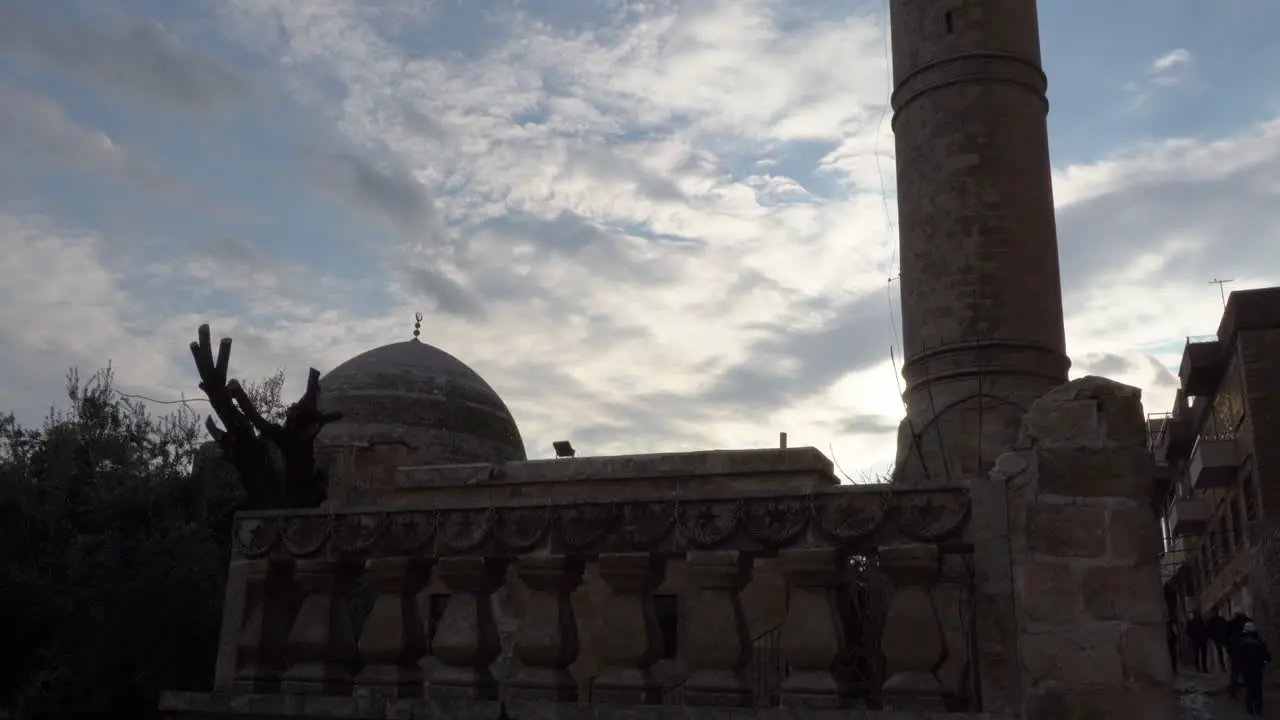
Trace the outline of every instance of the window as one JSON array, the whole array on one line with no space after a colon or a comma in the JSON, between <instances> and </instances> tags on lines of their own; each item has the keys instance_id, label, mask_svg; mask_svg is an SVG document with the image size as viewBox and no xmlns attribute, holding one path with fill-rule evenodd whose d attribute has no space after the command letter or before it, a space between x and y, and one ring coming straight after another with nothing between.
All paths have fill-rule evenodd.
<instances>
[{"instance_id":1,"label":"window","mask_svg":"<svg viewBox=\"0 0 1280 720\"><path fill-rule=\"evenodd\" d=\"M674 659L678 657L679 619L679 606L678 595L657 595L653 597L658 624L658 628L662 643L661 659Z\"/></svg>"}]
</instances>

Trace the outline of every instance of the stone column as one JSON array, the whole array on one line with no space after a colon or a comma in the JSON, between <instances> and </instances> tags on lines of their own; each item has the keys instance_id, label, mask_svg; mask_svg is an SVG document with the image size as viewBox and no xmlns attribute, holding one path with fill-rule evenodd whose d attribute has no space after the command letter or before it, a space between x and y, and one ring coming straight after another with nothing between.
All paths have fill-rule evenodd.
<instances>
[{"instance_id":1,"label":"stone column","mask_svg":"<svg viewBox=\"0 0 1280 720\"><path fill-rule=\"evenodd\" d=\"M1176 717L1171 664L1165 640L1163 595L1159 569L1161 541L1158 519L1153 507L1153 461L1146 447L1147 437L1139 390L1097 377L1085 377L1061 386L1037 401L1025 418L1018 451L997 463L1008 469L1010 548L1019 631L1017 647L1022 669L1022 717L1033 720L1067 717L1160 720Z\"/></svg>"},{"instance_id":2,"label":"stone column","mask_svg":"<svg viewBox=\"0 0 1280 720\"><path fill-rule=\"evenodd\" d=\"M439 663L431 671L429 692L433 697L490 700L497 698L496 683L490 667L502 652L492 608L492 594L505 581L505 563L482 557L448 557L439 560L436 567L437 576L451 593L431 646L431 653Z\"/></svg>"},{"instance_id":3,"label":"stone column","mask_svg":"<svg viewBox=\"0 0 1280 720\"><path fill-rule=\"evenodd\" d=\"M602 670L592 684L592 702L607 704L656 704L661 702L662 689L651 673L651 668L661 655L661 640L652 593L662 580L665 568L662 557L643 553L605 553L599 557L599 574L612 592L603 609L601 627L605 629L601 644Z\"/></svg>"},{"instance_id":4,"label":"stone column","mask_svg":"<svg viewBox=\"0 0 1280 720\"><path fill-rule=\"evenodd\" d=\"M577 684L567 669L577 658L580 649L576 622L570 596L582 581L584 566L580 559L563 556L524 556L517 562L518 577L530 590L519 619L512 653L521 665L509 683L510 699L561 702L577 702Z\"/></svg>"},{"instance_id":5,"label":"stone column","mask_svg":"<svg viewBox=\"0 0 1280 720\"><path fill-rule=\"evenodd\" d=\"M837 708L843 705L840 686L833 673L833 667L846 643L845 625L835 591L845 574L841 555L833 548L783 550L778 553L788 580L788 611L781 631L780 650L789 666L789 673L781 685L781 706L788 708Z\"/></svg>"},{"instance_id":6,"label":"stone column","mask_svg":"<svg viewBox=\"0 0 1280 720\"><path fill-rule=\"evenodd\" d=\"M345 599L351 584L351 572L344 562L330 560L302 560L295 563L294 584L304 597L288 636L286 655L289 666L282 679L282 691L291 694L345 694L351 691L352 668L358 657L358 650L352 635Z\"/></svg>"},{"instance_id":7,"label":"stone column","mask_svg":"<svg viewBox=\"0 0 1280 720\"><path fill-rule=\"evenodd\" d=\"M878 554L880 568L893 584L880 647L886 657L886 679L883 687L886 709L942 710L945 690L935 673L945 657L946 649L936 607L933 598L933 586L939 571L939 552L937 546L930 544L907 544L881 548Z\"/></svg>"},{"instance_id":8,"label":"stone column","mask_svg":"<svg viewBox=\"0 0 1280 720\"><path fill-rule=\"evenodd\" d=\"M969 531L974 550L974 623L976 657L974 662L981 708L986 712L1014 715L1021 711L1018 646L1018 626L1012 574L1010 535L1009 479L1025 470L1026 462L1015 453L1007 453L998 459L994 468L987 476L975 479L970 488L971 508Z\"/></svg>"},{"instance_id":9,"label":"stone column","mask_svg":"<svg viewBox=\"0 0 1280 720\"><path fill-rule=\"evenodd\" d=\"M419 663L426 650L425 637L416 602L416 595L426 577L426 568L410 558L385 558L366 561L365 576L378 594L362 630L358 647L365 667L355 679L356 694L386 695L396 697L417 697L422 694L423 678Z\"/></svg>"},{"instance_id":10,"label":"stone column","mask_svg":"<svg viewBox=\"0 0 1280 720\"><path fill-rule=\"evenodd\" d=\"M752 559L739 551L688 551L686 562L694 591L687 605L689 615L685 633L685 657L692 671L684 685L685 704L737 707L749 707L752 702L752 687L746 676L745 668L750 659L750 638L740 595L750 578Z\"/></svg>"}]
</instances>

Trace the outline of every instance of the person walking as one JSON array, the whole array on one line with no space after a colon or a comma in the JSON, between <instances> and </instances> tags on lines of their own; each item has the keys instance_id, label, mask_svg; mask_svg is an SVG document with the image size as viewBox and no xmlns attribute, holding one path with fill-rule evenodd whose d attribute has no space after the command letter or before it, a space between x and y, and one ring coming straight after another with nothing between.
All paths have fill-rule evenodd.
<instances>
[{"instance_id":1,"label":"person walking","mask_svg":"<svg viewBox=\"0 0 1280 720\"><path fill-rule=\"evenodd\" d=\"M1253 622L1243 611L1236 611L1227 625L1227 632L1226 645L1230 668L1229 693L1232 699L1237 698L1237 692L1243 682L1237 648L1245 626Z\"/></svg>"},{"instance_id":2,"label":"person walking","mask_svg":"<svg viewBox=\"0 0 1280 720\"><path fill-rule=\"evenodd\" d=\"M1262 690L1264 669L1271 661L1269 650L1257 631L1256 625L1251 621L1246 621L1242 627L1241 633L1235 644L1235 664L1239 671L1245 693L1245 709L1247 714L1255 716L1263 716L1263 694Z\"/></svg>"},{"instance_id":3,"label":"person walking","mask_svg":"<svg viewBox=\"0 0 1280 720\"><path fill-rule=\"evenodd\" d=\"M1213 608L1207 624L1210 639L1215 647L1218 671L1225 672L1229 669L1225 654L1227 637L1227 621L1222 616L1218 608Z\"/></svg>"},{"instance_id":4,"label":"person walking","mask_svg":"<svg viewBox=\"0 0 1280 720\"><path fill-rule=\"evenodd\" d=\"M1200 673L1208 673L1208 646L1210 639L1208 626L1198 610L1195 610L1187 624L1186 632L1191 645L1195 670Z\"/></svg>"}]
</instances>

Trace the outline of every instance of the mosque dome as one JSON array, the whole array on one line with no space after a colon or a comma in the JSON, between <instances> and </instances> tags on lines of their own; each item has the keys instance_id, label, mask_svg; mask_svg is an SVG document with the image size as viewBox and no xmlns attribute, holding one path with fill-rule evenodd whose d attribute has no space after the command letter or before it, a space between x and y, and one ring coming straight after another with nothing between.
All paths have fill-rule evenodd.
<instances>
[{"instance_id":1,"label":"mosque dome","mask_svg":"<svg viewBox=\"0 0 1280 720\"><path fill-rule=\"evenodd\" d=\"M357 355L330 371L321 380L320 405L326 411L341 411L344 419L326 426L315 440L319 447L361 447L398 442L409 448L410 465L493 463L526 460L526 454L517 425L502 399L475 371L449 353L416 339L390 344Z\"/></svg>"}]
</instances>

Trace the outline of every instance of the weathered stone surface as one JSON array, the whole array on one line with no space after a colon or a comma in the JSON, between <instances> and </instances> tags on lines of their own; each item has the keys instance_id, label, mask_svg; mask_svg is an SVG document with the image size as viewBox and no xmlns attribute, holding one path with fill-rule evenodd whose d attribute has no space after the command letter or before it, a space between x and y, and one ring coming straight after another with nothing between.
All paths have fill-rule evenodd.
<instances>
[{"instance_id":1,"label":"weathered stone surface","mask_svg":"<svg viewBox=\"0 0 1280 720\"><path fill-rule=\"evenodd\" d=\"M1112 509L1109 528L1111 549L1111 556L1114 562L1131 566L1154 566L1158 564L1162 548L1159 521L1151 507L1146 504Z\"/></svg>"},{"instance_id":2,"label":"weathered stone surface","mask_svg":"<svg viewBox=\"0 0 1280 720\"><path fill-rule=\"evenodd\" d=\"M894 0L891 25L895 87L892 100L897 165L905 392L910 429L900 435L897 467L908 478L927 468L933 482L965 483L987 472L998 455L1015 441L1023 415L1034 399L1068 379L1045 118L1045 76L1035 67L1039 57L1036 11L1034 4L1005 2L940 6L935 0ZM945 32L944 13L954 11L955 21Z\"/></svg>"},{"instance_id":3,"label":"weathered stone surface","mask_svg":"<svg viewBox=\"0 0 1280 720\"><path fill-rule=\"evenodd\" d=\"M1105 555L1107 548L1106 508L1100 506L1066 505L1034 505L1030 510L1027 521L1028 543L1032 550L1056 557L1099 558Z\"/></svg>"},{"instance_id":4,"label":"weathered stone surface","mask_svg":"<svg viewBox=\"0 0 1280 720\"><path fill-rule=\"evenodd\" d=\"M1165 628L1158 617L1155 621L1132 625L1124 628L1122 640L1122 651L1126 680L1143 685L1167 686L1173 680L1173 670L1167 646Z\"/></svg>"},{"instance_id":5,"label":"weathered stone surface","mask_svg":"<svg viewBox=\"0 0 1280 720\"><path fill-rule=\"evenodd\" d=\"M1123 663L1121 653L1121 629L1113 624L1103 625L1084 625L1025 634L1020 640L1027 680L1033 684L1040 682L1058 682L1079 688L1087 686L1110 686L1118 684L1123 676Z\"/></svg>"},{"instance_id":6,"label":"weathered stone surface","mask_svg":"<svg viewBox=\"0 0 1280 720\"><path fill-rule=\"evenodd\" d=\"M1084 608L1090 617L1101 621L1120 620L1141 623L1160 623L1165 612L1160 589L1158 571L1152 567L1149 572L1128 567L1101 566L1083 569L1082 590Z\"/></svg>"},{"instance_id":7,"label":"weathered stone surface","mask_svg":"<svg viewBox=\"0 0 1280 720\"><path fill-rule=\"evenodd\" d=\"M1038 450L1039 491L1045 493L1078 497L1124 497L1144 502L1151 495L1154 463L1149 453L1139 447L1113 447L1088 450L1073 448L1043 448Z\"/></svg>"},{"instance_id":8,"label":"weathered stone surface","mask_svg":"<svg viewBox=\"0 0 1280 720\"><path fill-rule=\"evenodd\" d=\"M1069 448L1095 446L1098 437L1097 416L1097 404L1090 399L1033 405L1033 412L1025 416L1021 432L1021 439L1045 446L1059 445Z\"/></svg>"},{"instance_id":9,"label":"weathered stone surface","mask_svg":"<svg viewBox=\"0 0 1280 720\"><path fill-rule=\"evenodd\" d=\"M1039 400L1025 419L1022 439L1026 453L1035 459L1030 470L1009 479L1010 560L1014 568L1021 634L1015 645L1022 662L1021 703L1026 720L1081 720L1133 718L1170 720L1173 706L1163 625L1164 605L1156 560L1160 536L1151 507L1153 490L1151 461L1145 450L1139 391L1101 378L1086 378L1060 387ZM1017 517L1025 508L1025 522Z\"/></svg>"},{"instance_id":10,"label":"weathered stone surface","mask_svg":"<svg viewBox=\"0 0 1280 720\"><path fill-rule=\"evenodd\" d=\"M1034 441L1042 447L1053 446L1098 447L1102 445L1119 445L1145 448L1147 443L1146 417L1142 410L1142 389L1093 375L1088 375L1055 388L1033 405L1023 425L1023 437Z\"/></svg>"},{"instance_id":11,"label":"weathered stone surface","mask_svg":"<svg viewBox=\"0 0 1280 720\"><path fill-rule=\"evenodd\" d=\"M1028 619L1036 622L1059 623L1072 621L1078 616L1080 601L1080 581L1078 573L1070 563L1054 561L1032 561L1018 569L1019 595L1023 600L1022 609Z\"/></svg>"},{"instance_id":12,"label":"weathered stone surface","mask_svg":"<svg viewBox=\"0 0 1280 720\"><path fill-rule=\"evenodd\" d=\"M982 707L993 712L1015 713L1020 711L1019 667L1020 663L1016 640L1019 634L1013 594L985 594L979 591L975 596L976 663L980 680Z\"/></svg>"}]
</instances>

